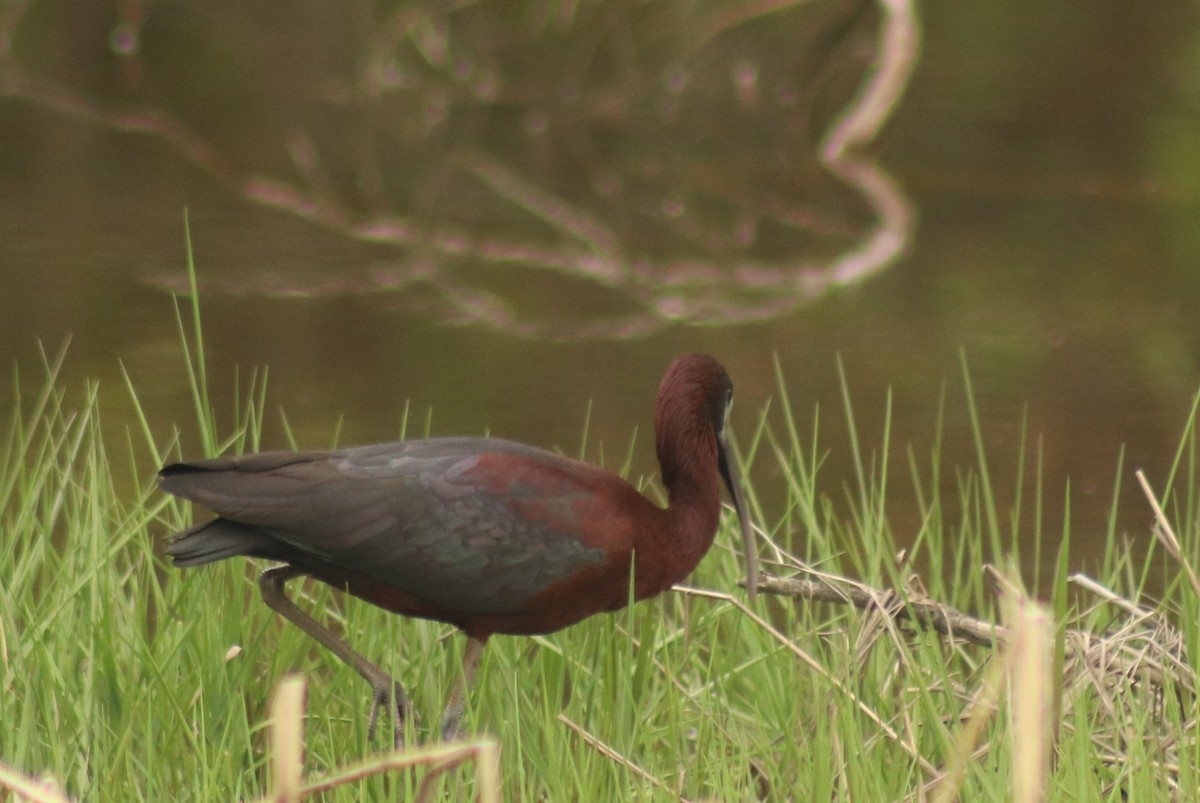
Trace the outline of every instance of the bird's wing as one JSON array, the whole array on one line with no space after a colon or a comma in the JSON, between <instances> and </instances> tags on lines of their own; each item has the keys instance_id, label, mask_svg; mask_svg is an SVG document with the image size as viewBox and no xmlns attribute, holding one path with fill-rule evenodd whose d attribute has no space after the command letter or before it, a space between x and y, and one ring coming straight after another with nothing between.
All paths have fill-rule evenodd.
<instances>
[{"instance_id":1,"label":"bird's wing","mask_svg":"<svg viewBox=\"0 0 1200 803\"><path fill-rule=\"evenodd\" d=\"M457 438L402 442L326 453L267 453L171 466L161 473L164 490L203 505L228 520L257 528L305 555L372 578L442 606L470 613L508 613L518 611L527 599L584 569L604 565L612 553L632 550L632 525L621 503L627 495L642 499L631 487L599 469L534 448L492 439Z\"/></svg>"}]
</instances>

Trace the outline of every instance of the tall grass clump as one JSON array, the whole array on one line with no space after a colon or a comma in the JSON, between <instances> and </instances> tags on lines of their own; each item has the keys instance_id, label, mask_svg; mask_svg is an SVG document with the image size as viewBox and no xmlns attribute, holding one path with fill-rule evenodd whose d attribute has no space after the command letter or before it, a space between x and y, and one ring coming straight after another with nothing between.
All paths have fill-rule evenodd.
<instances>
[{"instance_id":1,"label":"tall grass clump","mask_svg":"<svg viewBox=\"0 0 1200 803\"><path fill-rule=\"evenodd\" d=\"M542 638L493 638L471 694L466 745L417 747L401 755L366 737L367 691L360 678L260 603L250 561L226 561L191 572L175 572L162 557L163 537L188 525L191 511L155 491L154 471L176 455L176 439L139 404L134 377L126 385L141 425L131 433L105 432L95 384L75 390L62 381L65 349L45 356L34 381L14 369L9 414L0 433L0 785L32 799L89 801L293 799L321 785L324 800L466 799L543 800L1188 800L1199 789L1194 655L1200 650L1195 415L1188 420L1171 475L1146 481L1160 539L1149 554L1132 554L1111 523L1107 551L1091 576L1071 572L1071 522L1042 522L1041 444L989 455L964 364L962 383L976 456L972 466L943 465L944 402L931 444L891 444L890 405L868 413L884 423L879 443L864 444L848 380L842 383L848 445L819 442L819 412L793 410L784 378L741 445L749 475L777 475L784 487L768 510L757 488L746 489L773 572L752 608L740 592L735 532L726 527L687 588ZM409 744L429 738L458 667L462 636L441 624L404 620L315 584L296 584L300 603L404 682L423 721L410 725ZM194 295L178 316L197 413L188 435L210 453L255 449L264 430L265 383L253 376L223 433L206 394L202 337ZM921 515L918 529L900 550L888 511L901 495L910 495ZM1060 544L1054 564L1030 570L1019 554L1032 529L1035 541ZM999 494L988 467L998 460L1018 460L1019 487ZM827 458L832 450L850 450L851 475L828 478ZM272 709L273 688L298 671L307 685L283 684Z\"/></svg>"}]
</instances>

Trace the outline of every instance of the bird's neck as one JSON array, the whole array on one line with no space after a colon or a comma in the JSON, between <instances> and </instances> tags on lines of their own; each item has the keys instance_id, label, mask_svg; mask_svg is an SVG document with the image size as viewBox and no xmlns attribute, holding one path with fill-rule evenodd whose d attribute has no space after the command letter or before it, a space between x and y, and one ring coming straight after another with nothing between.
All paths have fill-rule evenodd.
<instances>
[{"instance_id":1,"label":"bird's neck","mask_svg":"<svg viewBox=\"0 0 1200 803\"><path fill-rule=\"evenodd\" d=\"M714 442L712 447L687 450L677 450L674 454L687 454L691 457L686 463L674 465L663 464L663 477L669 500L666 515L668 524L663 549L669 553L670 584L679 582L695 567L712 544L720 517L720 490Z\"/></svg>"}]
</instances>

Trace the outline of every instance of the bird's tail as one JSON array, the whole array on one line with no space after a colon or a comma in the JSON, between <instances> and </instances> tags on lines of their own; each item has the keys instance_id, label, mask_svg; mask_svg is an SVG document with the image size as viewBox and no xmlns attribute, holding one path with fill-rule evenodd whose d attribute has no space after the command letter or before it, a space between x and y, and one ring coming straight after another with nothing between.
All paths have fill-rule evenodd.
<instances>
[{"instance_id":1,"label":"bird's tail","mask_svg":"<svg viewBox=\"0 0 1200 803\"><path fill-rule=\"evenodd\" d=\"M181 533L167 546L166 551L176 567L189 567L201 565L240 555L263 557L269 557L274 543L267 535L253 528L224 519L218 519L195 526Z\"/></svg>"}]
</instances>

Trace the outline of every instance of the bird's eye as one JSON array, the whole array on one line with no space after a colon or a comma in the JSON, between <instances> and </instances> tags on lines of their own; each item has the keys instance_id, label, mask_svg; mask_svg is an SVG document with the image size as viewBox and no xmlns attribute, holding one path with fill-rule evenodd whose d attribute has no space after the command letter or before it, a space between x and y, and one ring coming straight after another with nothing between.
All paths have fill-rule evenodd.
<instances>
[{"instance_id":1,"label":"bird's eye","mask_svg":"<svg viewBox=\"0 0 1200 803\"><path fill-rule=\"evenodd\" d=\"M720 429L722 433L728 430L729 424L730 412L732 404L732 390L731 388L726 391L723 413L719 421Z\"/></svg>"}]
</instances>

